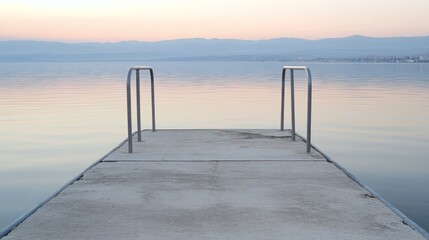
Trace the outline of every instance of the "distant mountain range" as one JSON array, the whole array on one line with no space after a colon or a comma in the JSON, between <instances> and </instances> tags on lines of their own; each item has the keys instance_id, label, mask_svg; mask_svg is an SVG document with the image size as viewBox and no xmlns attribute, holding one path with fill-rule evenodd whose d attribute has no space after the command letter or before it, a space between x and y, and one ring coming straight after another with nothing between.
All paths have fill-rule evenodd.
<instances>
[{"instance_id":1,"label":"distant mountain range","mask_svg":"<svg viewBox=\"0 0 429 240\"><path fill-rule=\"evenodd\" d=\"M0 41L0 61L133 61L137 60L152 61L190 61L194 60L203 61L221 61L225 60L236 61L274 61L327 59L347 59L377 57L414 56L429 56L429 36L419 37L388 37L378 38L361 36L357 35L343 38L331 38L316 40L309 40L293 38L281 38L266 40L207 39L183 39L152 42L132 41L109 43L70 43L39 41Z\"/></svg>"}]
</instances>

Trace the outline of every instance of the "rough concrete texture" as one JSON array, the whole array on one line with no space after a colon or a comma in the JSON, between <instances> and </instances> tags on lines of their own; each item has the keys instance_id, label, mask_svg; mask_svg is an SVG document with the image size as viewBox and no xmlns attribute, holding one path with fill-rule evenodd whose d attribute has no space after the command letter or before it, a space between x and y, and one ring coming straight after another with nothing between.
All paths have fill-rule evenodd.
<instances>
[{"instance_id":1,"label":"rough concrete texture","mask_svg":"<svg viewBox=\"0 0 429 240\"><path fill-rule=\"evenodd\" d=\"M111 161L102 162L85 174L83 178L67 188L26 220L4 239L177 239L362 239L425 239L402 222L400 218L334 166L326 161L320 161L320 155L315 154L316 161L308 161L310 155L299 152L306 147L303 142L292 143L286 138L262 138L268 143L272 140L274 146L281 147L275 141L282 142L288 153L301 160L294 161L288 156L275 156L268 153L259 153L259 155L286 160L268 161L264 158L257 162L257 157L252 157L253 161L238 161L248 159L235 156L236 161L232 160L229 154L212 152L218 156L226 156L228 161L207 161L210 157L199 152L180 151L175 161L137 161L141 159L149 159L144 152L134 153L130 161L116 161L110 156ZM153 146L159 149L164 149L168 154L154 153L158 156L173 157L168 149L175 146L178 134L182 136L182 142L192 142L193 132L197 140L190 149L198 150L198 141L204 146L210 144L221 152L217 144L226 144L215 142L212 138L204 140L204 131L176 131L158 132L167 135L156 141L163 146ZM230 136L228 149L240 155L239 146L252 145L251 140L260 143L261 138L237 139L234 131ZM205 161L196 161L194 154L207 157ZM181 161L177 159L186 159L186 152L193 161ZM222 131L207 131L207 138L215 132L222 133ZM111 155L123 156L122 149ZM265 151L271 151L268 144ZM226 137L219 137L223 142ZM226 136L232 132L225 131ZM257 146L259 150L265 147ZM274 150L277 154L282 151ZM147 143L151 142L148 136Z\"/></svg>"},{"instance_id":2,"label":"rough concrete texture","mask_svg":"<svg viewBox=\"0 0 429 240\"><path fill-rule=\"evenodd\" d=\"M292 141L290 131L268 130L158 130L157 132L143 131L142 138L143 142L136 142L138 137L134 136L134 154L128 154L128 144L124 145L114 153L107 157L105 160L124 161L180 160L189 161L196 160L200 161L223 160L320 160L326 161L318 152L314 151L306 155L306 146L297 135L297 141Z\"/></svg>"}]
</instances>

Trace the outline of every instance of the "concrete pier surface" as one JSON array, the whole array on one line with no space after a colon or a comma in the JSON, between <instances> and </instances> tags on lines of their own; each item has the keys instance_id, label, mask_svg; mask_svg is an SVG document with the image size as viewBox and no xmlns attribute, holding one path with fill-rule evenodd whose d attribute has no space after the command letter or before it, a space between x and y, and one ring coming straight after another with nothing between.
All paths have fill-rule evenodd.
<instances>
[{"instance_id":1,"label":"concrete pier surface","mask_svg":"<svg viewBox=\"0 0 429 240\"><path fill-rule=\"evenodd\" d=\"M293 142L289 131L267 130L160 130L156 132L143 131L143 141L134 143L134 153L129 155L126 143L85 173L81 179L75 182L43 206L6 236L4 240L19 239L180 239L186 240L204 239L426 239L407 225L391 210L313 149L307 155L305 143L299 138Z\"/></svg>"}]
</instances>

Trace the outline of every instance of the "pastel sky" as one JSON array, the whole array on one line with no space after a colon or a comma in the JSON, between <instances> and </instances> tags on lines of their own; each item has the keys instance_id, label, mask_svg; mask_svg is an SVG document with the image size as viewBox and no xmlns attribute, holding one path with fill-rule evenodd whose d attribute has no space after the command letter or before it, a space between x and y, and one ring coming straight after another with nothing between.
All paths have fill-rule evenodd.
<instances>
[{"instance_id":1,"label":"pastel sky","mask_svg":"<svg viewBox=\"0 0 429 240\"><path fill-rule=\"evenodd\" d=\"M331 37L340 37L358 34L370 36L429 36L429 23L428 18L429 0L297 0L293 1L287 0L0 0L0 40L22 39L43 40L53 40L71 42L94 41L115 41L132 40L151 41L182 38L228 38L251 39L267 39L281 37L294 37L312 39Z\"/></svg>"}]
</instances>

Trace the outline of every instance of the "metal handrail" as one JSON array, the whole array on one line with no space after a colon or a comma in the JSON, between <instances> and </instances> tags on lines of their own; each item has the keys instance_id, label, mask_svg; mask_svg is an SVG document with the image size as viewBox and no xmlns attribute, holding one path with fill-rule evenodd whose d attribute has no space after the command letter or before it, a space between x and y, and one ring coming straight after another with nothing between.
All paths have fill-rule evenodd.
<instances>
[{"instance_id":1,"label":"metal handrail","mask_svg":"<svg viewBox=\"0 0 429 240\"><path fill-rule=\"evenodd\" d=\"M140 100L140 70L147 70L150 72L151 80L151 93L152 115L152 131L154 132L156 131L155 122L155 109L154 82L154 78L153 69L148 66L132 66L128 71L126 87L127 89L127 112L128 134L128 152L131 153L133 152L132 139L132 130L131 107L131 88L130 84L131 80L132 72L136 70L136 88L137 122L137 127L138 141L140 142L142 141L141 134L141 123Z\"/></svg>"},{"instance_id":2,"label":"metal handrail","mask_svg":"<svg viewBox=\"0 0 429 240\"><path fill-rule=\"evenodd\" d=\"M294 85L294 70L304 70L306 73L308 81L308 85L307 116L307 145L306 152L309 153L311 148L311 118L312 96L312 80L311 73L309 68L305 66L284 66L282 72L282 81L281 104L281 123L280 130L284 132L284 115L285 83L285 79L286 71L290 69L291 91L291 108L292 140L294 141L296 140L295 125L295 106Z\"/></svg>"}]
</instances>

